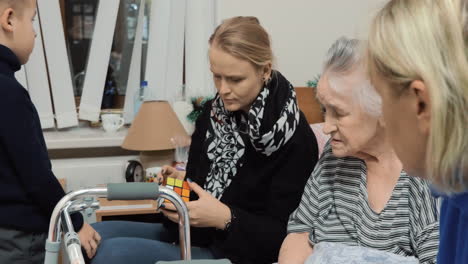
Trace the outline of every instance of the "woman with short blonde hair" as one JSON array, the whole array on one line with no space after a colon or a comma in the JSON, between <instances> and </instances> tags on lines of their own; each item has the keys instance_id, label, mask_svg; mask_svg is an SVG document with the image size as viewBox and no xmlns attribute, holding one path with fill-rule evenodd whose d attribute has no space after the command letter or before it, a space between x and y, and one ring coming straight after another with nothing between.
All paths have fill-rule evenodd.
<instances>
[{"instance_id":1,"label":"woman with short blonde hair","mask_svg":"<svg viewBox=\"0 0 468 264\"><path fill-rule=\"evenodd\" d=\"M383 99L384 119L390 131L389 135L397 154L402 161L406 170L412 175L429 179L439 192L443 192L445 197L441 211L441 235L439 263L468 263L468 68L468 39L467 10L468 2L464 0L414 0L410 1L392 0L375 17L370 29L368 48L368 61L373 82Z\"/></svg>"}]
</instances>

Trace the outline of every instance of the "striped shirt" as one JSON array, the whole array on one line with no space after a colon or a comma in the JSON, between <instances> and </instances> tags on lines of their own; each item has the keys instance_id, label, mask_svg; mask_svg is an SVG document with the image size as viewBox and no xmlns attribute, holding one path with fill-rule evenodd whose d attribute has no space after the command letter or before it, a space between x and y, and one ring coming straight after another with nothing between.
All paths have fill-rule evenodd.
<instances>
[{"instance_id":1,"label":"striped shirt","mask_svg":"<svg viewBox=\"0 0 468 264\"><path fill-rule=\"evenodd\" d=\"M337 242L353 246L363 246L393 253L404 256L414 256L422 263L435 263L438 249L439 232L438 215L439 201L431 196L431 192L425 180L409 176L403 171L385 208L379 213L374 212L369 205L367 196L366 175L366 166L363 160L351 157L338 158L333 155L330 144L327 144L321 157L308 181L299 206L290 216L288 227L288 233L298 233L309 232L309 242L313 245L320 242Z\"/></svg>"}]
</instances>

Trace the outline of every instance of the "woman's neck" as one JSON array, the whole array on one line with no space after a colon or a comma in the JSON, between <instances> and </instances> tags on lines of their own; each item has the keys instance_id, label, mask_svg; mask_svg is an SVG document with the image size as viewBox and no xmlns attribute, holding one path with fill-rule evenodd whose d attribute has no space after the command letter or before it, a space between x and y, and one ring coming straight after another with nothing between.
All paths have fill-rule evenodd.
<instances>
[{"instance_id":1,"label":"woman's neck","mask_svg":"<svg viewBox=\"0 0 468 264\"><path fill-rule=\"evenodd\" d=\"M385 134L382 132L375 136L367 145L368 147L364 148L361 152L357 153L357 157L363 160L366 164L368 170L380 172L392 172L391 174L397 179L402 169L402 163L398 158ZM398 172L396 176L394 172Z\"/></svg>"},{"instance_id":2,"label":"woman's neck","mask_svg":"<svg viewBox=\"0 0 468 264\"><path fill-rule=\"evenodd\" d=\"M383 153L377 157L370 157L366 159L363 159L366 165L368 173L370 177L374 176L379 177L385 176L387 180L391 182L395 182L399 177L403 167L401 162L393 151L388 151L387 153Z\"/></svg>"},{"instance_id":3,"label":"woman's neck","mask_svg":"<svg viewBox=\"0 0 468 264\"><path fill-rule=\"evenodd\" d=\"M399 180L402 168L402 164L387 141L384 140L369 152L362 153L362 158L366 164L367 172L366 178L368 202L373 211L379 213L383 210L390 199L394 189Z\"/></svg>"}]
</instances>

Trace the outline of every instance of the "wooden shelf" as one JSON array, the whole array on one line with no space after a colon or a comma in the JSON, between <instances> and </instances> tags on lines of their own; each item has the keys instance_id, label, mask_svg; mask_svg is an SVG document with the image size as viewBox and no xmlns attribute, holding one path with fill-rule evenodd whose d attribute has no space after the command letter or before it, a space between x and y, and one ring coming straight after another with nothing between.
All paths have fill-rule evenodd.
<instances>
[{"instance_id":1,"label":"wooden shelf","mask_svg":"<svg viewBox=\"0 0 468 264\"><path fill-rule=\"evenodd\" d=\"M98 198L101 208L104 208L96 211L96 221L98 222L102 221L102 216L129 215L150 214L159 213L156 208L156 201L148 200L124 201L109 201L104 198Z\"/></svg>"}]
</instances>

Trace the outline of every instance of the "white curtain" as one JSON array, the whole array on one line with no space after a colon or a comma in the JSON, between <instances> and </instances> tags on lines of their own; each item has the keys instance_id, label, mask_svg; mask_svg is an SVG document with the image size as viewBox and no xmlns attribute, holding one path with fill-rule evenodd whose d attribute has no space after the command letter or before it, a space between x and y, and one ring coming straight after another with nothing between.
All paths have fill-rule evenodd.
<instances>
[{"instance_id":1,"label":"white curtain","mask_svg":"<svg viewBox=\"0 0 468 264\"><path fill-rule=\"evenodd\" d=\"M209 38L214 31L216 23L215 12L216 0L205 0L191 1L187 1L185 32L185 58L186 94L189 98L194 97L214 95L215 91L212 75L209 69L208 50L209 47L208 42Z\"/></svg>"},{"instance_id":2,"label":"white curtain","mask_svg":"<svg viewBox=\"0 0 468 264\"><path fill-rule=\"evenodd\" d=\"M119 9L120 1L100 0L95 21L93 36L90 49L81 99L79 114L81 120L98 121L101 109L101 105L111 50L118 11Z\"/></svg>"},{"instance_id":3,"label":"white curtain","mask_svg":"<svg viewBox=\"0 0 468 264\"><path fill-rule=\"evenodd\" d=\"M183 73L183 46L186 0L153 0L151 5L150 28L146 69L145 78L148 82L148 88L145 92L145 100L161 100L174 101L177 95L181 93L182 89Z\"/></svg>"},{"instance_id":4,"label":"white curtain","mask_svg":"<svg viewBox=\"0 0 468 264\"><path fill-rule=\"evenodd\" d=\"M38 1L38 9L41 20L40 21L42 28L43 37L51 87L53 97L57 127L62 128L77 126L78 122L74 98L70 67L64 34L59 0L47 0L45 1Z\"/></svg>"}]
</instances>

